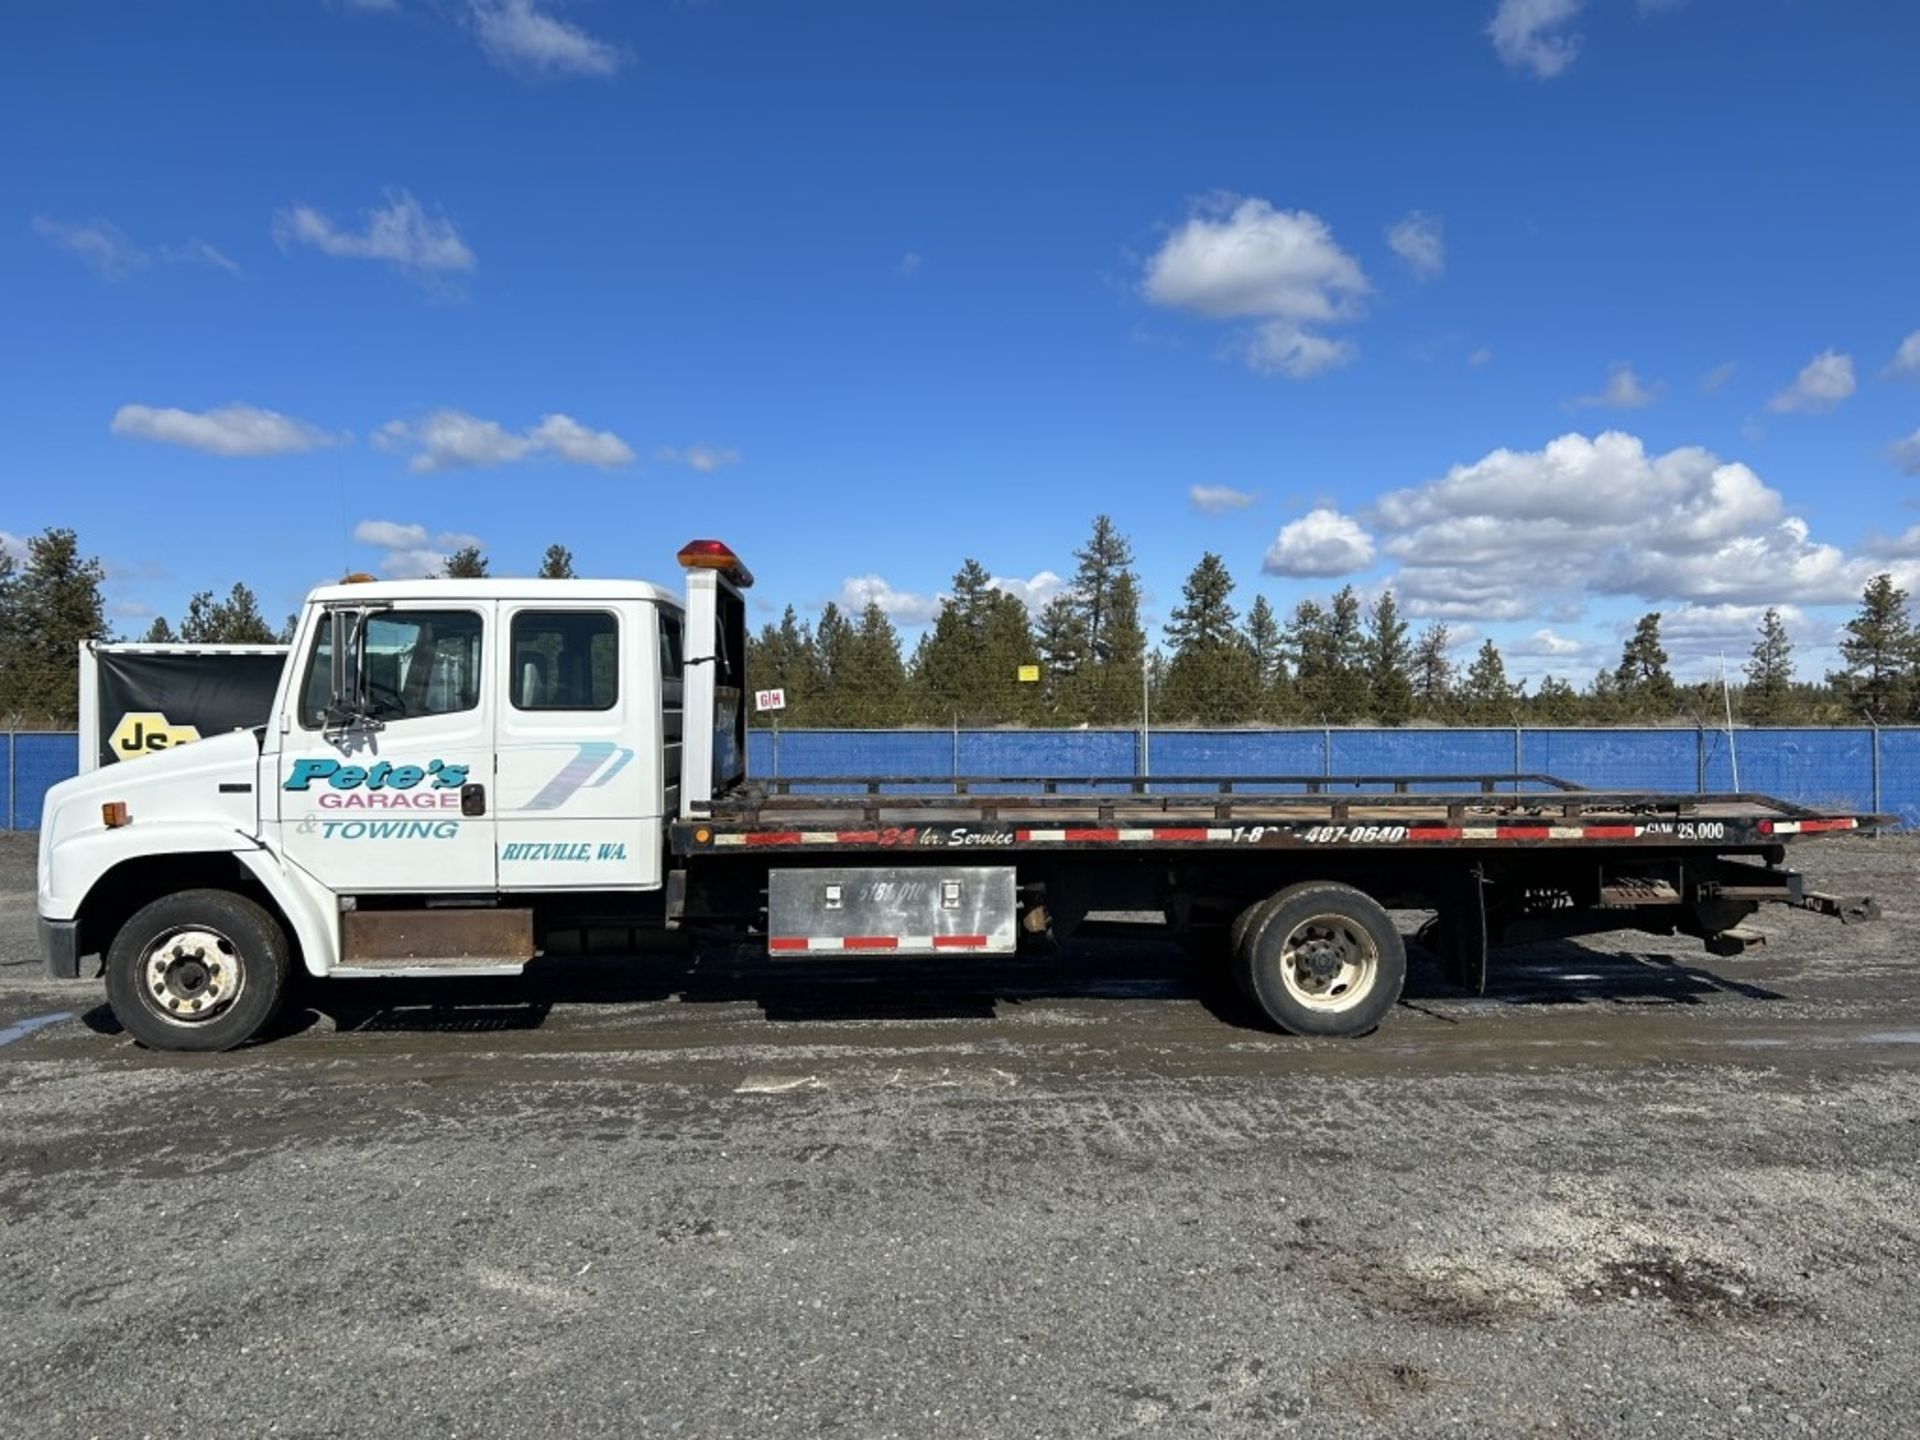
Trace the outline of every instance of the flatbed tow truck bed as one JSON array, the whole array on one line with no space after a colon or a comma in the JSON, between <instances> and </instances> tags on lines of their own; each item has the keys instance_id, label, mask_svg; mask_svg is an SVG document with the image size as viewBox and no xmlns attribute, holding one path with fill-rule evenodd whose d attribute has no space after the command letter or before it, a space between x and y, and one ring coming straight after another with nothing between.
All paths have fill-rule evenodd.
<instances>
[{"instance_id":1,"label":"flatbed tow truck bed","mask_svg":"<svg viewBox=\"0 0 1920 1440\"><path fill-rule=\"evenodd\" d=\"M1593 791L1546 774L1309 776L809 777L747 783L714 798L707 813L673 824L669 842L683 864L668 881L667 922L754 938L775 958L1011 952L1062 943L1098 914L1156 912L1198 954L1222 957L1244 992L1282 1026L1303 1033L1362 1033L1391 1001L1367 990L1382 973L1396 995L1404 960L1390 910L1431 911L1416 939L1463 989L1485 991L1490 953L1504 945L1624 929L1700 938L1713 954L1735 955L1766 938L1741 924L1764 904L1792 905L1850 923L1878 918L1871 898L1821 894L1783 864L1788 841L1882 824L1881 817L1815 810L1760 794Z\"/></svg>"},{"instance_id":2,"label":"flatbed tow truck bed","mask_svg":"<svg viewBox=\"0 0 1920 1440\"><path fill-rule=\"evenodd\" d=\"M1691 794L1587 790L1553 776L1527 775L1021 778L829 777L756 782L714 802L711 820L675 824L672 845L682 856L743 850L841 851L974 848L1032 850L1139 848L1467 848L1534 846L1763 851L1789 837L1852 830L1877 823L1878 817L1813 810L1758 793Z\"/></svg>"}]
</instances>

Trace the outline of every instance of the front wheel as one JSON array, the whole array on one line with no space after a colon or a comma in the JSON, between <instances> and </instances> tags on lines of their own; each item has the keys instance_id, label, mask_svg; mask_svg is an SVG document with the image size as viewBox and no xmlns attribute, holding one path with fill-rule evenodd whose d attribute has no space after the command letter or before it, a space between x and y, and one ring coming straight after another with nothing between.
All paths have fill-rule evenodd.
<instances>
[{"instance_id":1,"label":"front wheel","mask_svg":"<svg viewBox=\"0 0 1920 1440\"><path fill-rule=\"evenodd\" d=\"M161 898L142 908L121 927L109 950L106 969L107 997L117 1020L140 1043L153 1049L220 1052L248 1041L276 1015L285 996L291 967L287 940L276 918L254 901L228 891L188 890Z\"/></svg>"},{"instance_id":2,"label":"front wheel","mask_svg":"<svg viewBox=\"0 0 1920 1440\"><path fill-rule=\"evenodd\" d=\"M1406 968L1404 944L1387 911L1369 896L1351 886L1330 882L1313 882L1287 888L1257 909L1242 936L1236 959L1245 991L1277 1026L1296 1034L1311 1036L1355 1036L1375 1029L1401 994Z\"/></svg>"}]
</instances>

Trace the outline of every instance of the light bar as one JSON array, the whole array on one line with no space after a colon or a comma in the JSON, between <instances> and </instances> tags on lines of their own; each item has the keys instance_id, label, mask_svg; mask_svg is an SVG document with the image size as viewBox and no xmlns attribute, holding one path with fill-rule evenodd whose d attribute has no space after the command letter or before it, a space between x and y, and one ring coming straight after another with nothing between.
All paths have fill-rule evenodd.
<instances>
[{"instance_id":1,"label":"light bar","mask_svg":"<svg viewBox=\"0 0 1920 1440\"><path fill-rule=\"evenodd\" d=\"M678 553L677 559L681 567L689 569L712 569L720 572L741 588L749 588L753 582L753 576L731 549L719 540L699 539L688 542Z\"/></svg>"}]
</instances>

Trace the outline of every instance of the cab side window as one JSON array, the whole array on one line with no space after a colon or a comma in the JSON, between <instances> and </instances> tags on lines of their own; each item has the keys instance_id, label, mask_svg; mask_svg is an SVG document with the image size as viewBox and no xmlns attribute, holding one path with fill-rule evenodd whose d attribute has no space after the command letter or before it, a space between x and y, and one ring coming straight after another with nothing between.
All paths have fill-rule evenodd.
<instances>
[{"instance_id":1,"label":"cab side window","mask_svg":"<svg viewBox=\"0 0 1920 1440\"><path fill-rule=\"evenodd\" d=\"M673 681L682 679L684 663L682 618L677 614L661 608L658 613L660 648L660 671L663 680Z\"/></svg>"},{"instance_id":2,"label":"cab side window","mask_svg":"<svg viewBox=\"0 0 1920 1440\"><path fill-rule=\"evenodd\" d=\"M366 618L363 655L365 691L371 716L387 723L470 710L478 707L483 627L481 615L465 610L389 610L370 613ZM299 720L306 729L323 729L332 686L332 625L321 623L309 654Z\"/></svg>"},{"instance_id":3,"label":"cab side window","mask_svg":"<svg viewBox=\"0 0 1920 1440\"><path fill-rule=\"evenodd\" d=\"M522 711L562 710L597 711L610 709L618 702L618 621L612 613L595 611L544 611L520 610L512 620L512 659L509 681L512 705Z\"/></svg>"}]
</instances>

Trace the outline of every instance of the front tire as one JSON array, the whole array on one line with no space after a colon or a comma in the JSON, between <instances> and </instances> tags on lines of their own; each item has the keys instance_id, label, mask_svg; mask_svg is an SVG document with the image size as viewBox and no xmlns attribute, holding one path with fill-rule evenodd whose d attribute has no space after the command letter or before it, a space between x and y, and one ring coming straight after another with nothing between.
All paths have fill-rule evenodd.
<instances>
[{"instance_id":1,"label":"front tire","mask_svg":"<svg viewBox=\"0 0 1920 1440\"><path fill-rule=\"evenodd\" d=\"M1278 1027L1302 1036L1358 1036L1375 1029L1400 996L1406 973L1405 945L1386 910L1361 890L1333 882L1311 882L1290 887L1256 908L1242 938L1236 959L1246 993Z\"/></svg>"},{"instance_id":2,"label":"front tire","mask_svg":"<svg viewBox=\"0 0 1920 1440\"><path fill-rule=\"evenodd\" d=\"M275 1017L286 995L291 968L288 942L276 918L252 900L225 890L201 889L166 896L142 908L121 927L109 950L106 968L107 998L118 1022L141 1044L152 1049L202 1052L227 1050L247 1042Z\"/></svg>"}]
</instances>

